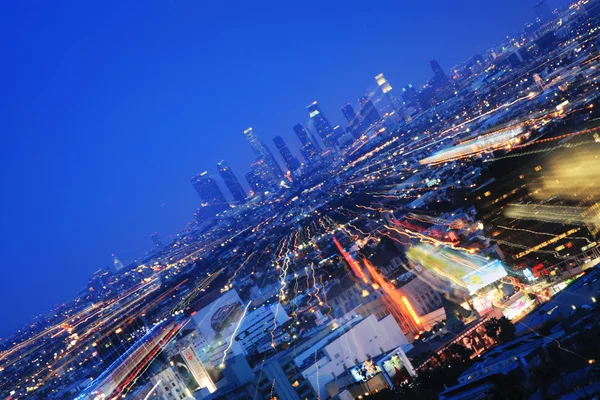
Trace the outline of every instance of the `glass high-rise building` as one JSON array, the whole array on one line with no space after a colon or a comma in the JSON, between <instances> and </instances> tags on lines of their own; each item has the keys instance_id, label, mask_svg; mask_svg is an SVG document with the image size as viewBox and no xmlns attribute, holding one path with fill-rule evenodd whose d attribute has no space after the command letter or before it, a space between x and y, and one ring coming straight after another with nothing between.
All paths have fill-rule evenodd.
<instances>
[{"instance_id":1,"label":"glass high-rise building","mask_svg":"<svg viewBox=\"0 0 600 400\"><path fill-rule=\"evenodd\" d=\"M292 172L296 170L300 167L300 163L297 158L293 156L291 152L287 146L284 140L281 136L276 136L273 140L274 143L285 163L288 169Z\"/></svg>"},{"instance_id":2,"label":"glass high-rise building","mask_svg":"<svg viewBox=\"0 0 600 400\"><path fill-rule=\"evenodd\" d=\"M415 107L418 107L418 94L417 92L411 84L409 84L402 89L402 98L407 105Z\"/></svg>"},{"instance_id":3,"label":"glass high-rise building","mask_svg":"<svg viewBox=\"0 0 600 400\"><path fill-rule=\"evenodd\" d=\"M306 160L311 160L316 158L319 154L319 148L317 144L314 140L309 134L303 125L298 123L292 127L302 145L301 150L302 154Z\"/></svg>"},{"instance_id":4,"label":"glass high-rise building","mask_svg":"<svg viewBox=\"0 0 600 400\"><path fill-rule=\"evenodd\" d=\"M439 63L435 60L431 60L430 63L432 69L434 73L434 75L433 82L439 87L441 87L445 85L449 80L446 74L441 67Z\"/></svg>"},{"instance_id":5,"label":"glass high-rise building","mask_svg":"<svg viewBox=\"0 0 600 400\"><path fill-rule=\"evenodd\" d=\"M256 193L261 191L260 183L258 179L255 175L255 171L251 170L245 174L245 178L249 186L251 191Z\"/></svg>"},{"instance_id":6,"label":"glass high-rise building","mask_svg":"<svg viewBox=\"0 0 600 400\"><path fill-rule=\"evenodd\" d=\"M237 202L242 203L245 201L246 195L244 190L232 170L226 162L223 160L219 162L218 161L217 166L218 170L221 177L224 181L233 198Z\"/></svg>"},{"instance_id":7,"label":"glass high-rise building","mask_svg":"<svg viewBox=\"0 0 600 400\"><path fill-rule=\"evenodd\" d=\"M375 77L375 79L382 92L386 97L393 109L397 111L401 108L401 105L393 90L391 85L386 79L382 73Z\"/></svg>"},{"instance_id":8,"label":"glass high-rise building","mask_svg":"<svg viewBox=\"0 0 600 400\"><path fill-rule=\"evenodd\" d=\"M249 185L254 192L264 192L277 188L280 180L272 171L262 158L250 166L252 171L245 175L247 181Z\"/></svg>"},{"instance_id":9,"label":"glass high-rise building","mask_svg":"<svg viewBox=\"0 0 600 400\"><path fill-rule=\"evenodd\" d=\"M210 177L206 171L190 179L191 182L203 202L203 207L207 212L206 217L213 217L217 214L224 211L230 207L221 190L214 179Z\"/></svg>"},{"instance_id":10,"label":"glass high-rise building","mask_svg":"<svg viewBox=\"0 0 600 400\"><path fill-rule=\"evenodd\" d=\"M373 103L369 98L369 97L365 95L359 98L359 102L361 106L360 113L366 123L370 125L377 123L381 118L375 107Z\"/></svg>"},{"instance_id":11,"label":"glass high-rise building","mask_svg":"<svg viewBox=\"0 0 600 400\"><path fill-rule=\"evenodd\" d=\"M283 172L281 168L273 156L269 148L261 141L257 137L252 128L249 128L244 131L244 135L250 144L254 152L256 161L264 160L265 164L271 169L273 174L279 177L283 177Z\"/></svg>"},{"instance_id":12,"label":"glass high-rise building","mask_svg":"<svg viewBox=\"0 0 600 400\"><path fill-rule=\"evenodd\" d=\"M358 124L358 121L356 113L354 109L350 103L347 104L341 108L341 110L344 116L348 122L349 126L353 127L354 126Z\"/></svg>"},{"instance_id":13,"label":"glass high-rise building","mask_svg":"<svg viewBox=\"0 0 600 400\"><path fill-rule=\"evenodd\" d=\"M123 263L114 255L116 254L112 254L113 260L113 265L116 271L119 271L125 268Z\"/></svg>"},{"instance_id":14,"label":"glass high-rise building","mask_svg":"<svg viewBox=\"0 0 600 400\"><path fill-rule=\"evenodd\" d=\"M335 145L335 141L332 136L333 134L333 128L321 110L316 101L315 101L306 107L308 108L310 119L319 136L327 147L332 147Z\"/></svg>"}]
</instances>

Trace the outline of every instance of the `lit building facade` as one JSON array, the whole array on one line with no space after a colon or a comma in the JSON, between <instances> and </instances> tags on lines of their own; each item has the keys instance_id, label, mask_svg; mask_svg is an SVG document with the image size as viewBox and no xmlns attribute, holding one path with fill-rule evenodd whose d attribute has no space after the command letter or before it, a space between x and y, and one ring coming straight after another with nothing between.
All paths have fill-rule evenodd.
<instances>
[{"instance_id":1,"label":"lit building facade","mask_svg":"<svg viewBox=\"0 0 600 400\"><path fill-rule=\"evenodd\" d=\"M342 113L348 122L348 125L352 127L358 124L358 119L356 113L354 109L350 103L348 103L341 108Z\"/></svg>"},{"instance_id":2,"label":"lit building facade","mask_svg":"<svg viewBox=\"0 0 600 400\"><path fill-rule=\"evenodd\" d=\"M280 181L279 177L274 174L271 168L267 165L265 161L261 159L251 165L251 171L246 174L246 179L252 190L257 193L276 189L279 185Z\"/></svg>"},{"instance_id":3,"label":"lit building facade","mask_svg":"<svg viewBox=\"0 0 600 400\"><path fill-rule=\"evenodd\" d=\"M361 106L360 113L364 122L368 125L372 125L377 123L381 118L375 107L373 103L369 98L369 97L365 95L359 98L359 102Z\"/></svg>"},{"instance_id":4,"label":"lit building facade","mask_svg":"<svg viewBox=\"0 0 600 400\"><path fill-rule=\"evenodd\" d=\"M317 102L315 101L306 107L309 112L310 120L324 144L328 147L332 147L335 145L335 141L333 137L333 128L320 108Z\"/></svg>"},{"instance_id":5,"label":"lit building facade","mask_svg":"<svg viewBox=\"0 0 600 400\"><path fill-rule=\"evenodd\" d=\"M253 150L255 157L255 161L263 160L264 162L274 175L279 177L283 177L283 172L277 163L271 152L265 144L261 141L259 139L253 131L251 127L243 131L243 133L247 140L250 144Z\"/></svg>"},{"instance_id":6,"label":"lit building facade","mask_svg":"<svg viewBox=\"0 0 600 400\"><path fill-rule=\"evenodd\" d=\"M360 363L390 351L400 348L408 349L412 348L393 316L389 315L380 320L372 315L355 323L343 330L343 334L318 343L297 356L294 362L298 365L308 365L302 372L303 377L307 380L318 398L325 398L329 397L326 386L330 382L356 365L356 360Z\"/></svg>"},{"instance_id":7,"label":"lit building facade","mask_svg":"<svg viewBox=\"0 0 600 400\"><path fill-rule=\"evenodd\" d=\"M292 172L296 170L300 167L300 163L297 158L293 156L291 152L287 146L284 140L281 136L276 136L273 141L280 154L283 159L286 166Z\"/></svg>"},{"instance_id":8,"label":"lit building facade","mask_svg":"<svg viewBox=\"0 0 600 400\"><path fill-rule=\"evenodd\" d=\"M170 368L166 368L153 376L150 379L153 389L146 397L149 400L167 399L180 400L187 399L193 397L191 392L179 376Z\"/></svg>"},{"instance_id":9,"label":"lit building facade","mask_svg":"<svg viewBox=\"0 0 600 400\"><path fill-rule=\"evenodd\" d=\"M302 124L298 123L292 127L294 131L302 145L301 150L303 157L307 160L312 160L319 156L320 148L316 142L311 136Z\"/></svg>"},{"instance_id":10,"label":"lit building facade","mask_svg":"<svg viewBox=\"0 0 600 400\"><path fill-rule=\"evenodd\" d=\"M217 214L224 211L230 207L221 190L214 179L210 177L206 171L191 179L191 182L201 199L203 204L202 207L206 212L204 216L212 218Z\"/></svg>"},{"instance_id":11,"label":"lit building facade","mask_svg":"<svg viewBox=\"0 0 600 400\"><path fill-rule=\"evenodd\" d=\"M246 195L244 190L229 165L222 160L217 165L218 170L219 168L219 173L226 185L232 195L233 199L237 202L242 203L245 201Z\"/></svg>"},{"instance_id":12,"label":"lit building facade","mask_svg":"<svg viewBox=\"0 0 600 400\"><path fill-rule=\"evenodd\" d=\"M393 90L391 85L386 79L382 73L374 77L377 83L383 94L384 94L394 110L396 111L400 109L401 105Z\"/></svg>"}]
</instances>

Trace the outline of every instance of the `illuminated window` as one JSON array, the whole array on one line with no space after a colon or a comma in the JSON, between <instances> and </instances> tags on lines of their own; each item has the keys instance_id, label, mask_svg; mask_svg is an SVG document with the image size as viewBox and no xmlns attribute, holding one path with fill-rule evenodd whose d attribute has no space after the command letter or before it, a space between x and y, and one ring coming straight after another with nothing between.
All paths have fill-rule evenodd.
<instances>
[{"instance_id":1,"label":"illuminated window","mask_svg":"<svg viewBox=\"0 0 600 400\"><path fill-rule=\"evenodd\" d=\"M490 191L486 191L484 194L485 197L488 197L492 194L491 193Z\"/></svg>"},{"instance_id":2,"label":"illuminated window","mask_svg":"<svg viewBox=\"0 0 600 400\"><path fill-rule=\"evenodd\" d=\"M542 169L543 168L539 165L537 166L533 169L537 172L541 171Z\"/></svg>"}]
</instances>

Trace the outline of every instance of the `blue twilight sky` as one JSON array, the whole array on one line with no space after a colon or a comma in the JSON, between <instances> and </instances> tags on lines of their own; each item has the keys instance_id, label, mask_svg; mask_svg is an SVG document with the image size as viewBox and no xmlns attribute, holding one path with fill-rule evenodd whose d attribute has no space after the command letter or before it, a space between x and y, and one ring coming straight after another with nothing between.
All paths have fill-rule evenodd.
<instances>
[{"instance_id":1,"label":"blue twilight sky","mask_svg":"<svg viewBox=\"0 0 600 400\"><path fill-rule=\"evenodd\" d=\"M0 92L1 231L2 266L0 280L0 335L6 335L39 313L75 295L95 269L110 264L112 252L127 262L152 246L148 236L156 230L165 238L183 228L200 202L189 181L194 174L207 170L216 175L215 163L224 158L241 180L253 155L241 132L250 125L270 146L272 137L280 133L294 149L298 144L290 127L307 120L306 105L316 99L332 122L342 123L341 106L374 88L374 76L382 71L397 90L406 84L422 85L432 74L428 61L435 57L445 69L498 42L534 19L533 0L494 0L348 1L341 2L251 1L122 1L3 2L0 6ZM552 7L562 0L548 0Z\"/></svg>"}]
</instances>

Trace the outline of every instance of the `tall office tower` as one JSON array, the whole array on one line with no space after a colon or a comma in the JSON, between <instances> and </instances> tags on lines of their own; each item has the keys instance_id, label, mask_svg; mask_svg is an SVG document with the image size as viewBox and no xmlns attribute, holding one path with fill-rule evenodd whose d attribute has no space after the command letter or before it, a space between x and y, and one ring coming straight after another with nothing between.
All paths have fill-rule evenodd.
<instances>
[{"instance_id":1,"label":"tall office tower","mask_svg":"<svg viewBox=\"0 0 600 400\"><path fill-rule=\"evenodd\" d=\"M331 147L335 145L335 141L332 137L333 132L333 128L319 107L316 100L307 107L309 112L310 120L314 126L319 136L327 147Z\"/></svg>"},{"instance_id":2,"label":"tall office tower","mask_svg":"<svg viewBox=\"0 0 600 400\"><path fill-rule=\"evenodd\" d=\"M261 191L260 187L260 183L256 176L253 169L245 174L245 178L252 192L256 193Z\"/></svg>"},{"instance_id":3,"label":"tall office tower","mask_svg":"<svg viewBox=\"0 0 600 400\"><path fill-rule=\"evenodd\" d=\"M381 73L375 77L375 79L382 92L386 97L388 101L391 105L393 109L397 111L401 108L401 104L399 100L396 96L391 86L382 73Z\"/></svg>"},{"instance_id":4,"label":"tall office tower","mask_svg":"<svg viewBox=\"0 0 600 400\"><path fill-rule=\"evenodd\" d=\"M215 180L209 176L206 171L191 179L191 182L203 202L202 206L204 211L206 211L205 217L212 218L217 214L229 208L229 205Z\"/></svg>"},{"instance_id":5,"label":"tall office tower","mask_svg":"<svg viewBox=\"0 0 600 400\"><path fill-rule=\"evenodd\" d=\"M272 168L276 177L278 178L278 181L283 177L285 176L285 173L276 160L273 154L269 148L265 143L262 143L264 148L265 148L268 156L268 159L265 161L269 161L268 165L273 166Z\"/></svg>"},{"instance_id":6,"label":"tall office tower","mask_svg":"<svg viewBox=\"0 0 600 400\"><path fill-rule=\"evenodd\" d=\"M297 158L293 156L282 137L277 135L273 140L276 147L280 153L288 169L292 172L296 170L300 167L300 163Z\"/></svg>"},{"instance_id":7,"label":"tall office tower","mask_svg":"<svg viewBox=\"0 0 600 400\"><path fill-rule=\"evenodd\" d=\"M434 81L438 87L444 86L449 80L446 74L441 67L439 63L435 60L431 60L430 63L432 69L434 73Z\"/></svg>"},{"instance_id":8,"label":"tall office tower","mask_svg":"<svg viewBox=\"0 0 600 400\"><path fill-rule=\"evenodd\" d=\"M403 101L409 105L418 105L418 95L412 84L409 84L402 89L403 94L402 95Z\"/></svg>"},{"instance_id":9,"label":"tall office tower","mask_svg":"<svg viewBox=\"0 0 600 400\"><path fill-rule=\"evenodd\" d=\"M348 122L349 126L354 127L352 126L358 125L358 120L355 111L350 103L347 104L341 108L341 110L344 116Z\"/></svg>"},{"instance_id":10,"label":"tall office tower","mask_svg":"<svg viewBox=\"0 0 600 400\"><path fill-rule=\"evenodd\" d=\"M245 201L246 196L245 192L234 173L225 161L223 160L217 163L218 170L221 177L224 181L227 187L235 201L241 203Z\"/></svg>"},{"instance_id":11,"label":"tall office tower","mask_svg":"<svg viewBox=\"0 0 600 400\"><path fill-rule=\"evenodd\" d=\"M264 160L261 159L251 165L251 171L245 175L247 181L251 188L255 192L264 192L278 187L280 179L276 176Z\"/></svg>"},{"instance_id":12,"label":"tall office tower","mask_svg":"<svg viewBox=\"0 0 600 400\"><path fill-rule=\"evenodd\" d=\"M256 161L263 160L270 169L272 170L273 174L283 177L283 172L273 156L271 152L265 144L261 141L258 138L254 133L251 127L243 131L244 135L250 144L254 152Z\"/></svg>"},{"instance_id":13,"label":"tall office tower","mask_svg":"<svg viewBox=\"0 0 600 400\"><path fill-rule=\"evenodd\" d=\"M543 24L549 22L553 19L553 15L548 5L545 0L539 0L533 7L539 21Z\"/></svg>"},{"instance_id":14,"label":"tall office tower","mask_svg":"<svg viewBox=\"0 0 600 400\"><path fill-rule=\"evenodd\" d=\"M165 246L164 245L158 233L156 232L155 232L150 235L150 238L154 244L157 248L161 249Z\"/></svg>"},{"instance_id":15,"label":"tall office tower","mask_svg":"<svg viewBox=\"0 0 600 400\"><path fill-rule=\"evenodd\" d=\"M372 125L379 121L381 118L375 107L373 103L369 98L369 97L365 95L359 98L359 102L361 106L360 113L364 120L368 125Z\"/></svg>"},{"instance_id":16,"label":"tall office tower","mask_svg":"<svg viewBox=\"0 0 600 400\"><path fill-rule=\"evenodd\" d=\"M418 99L420 107L424 110L428 109L433 105L433 101L435 96L435 88L431 87L432 86L428 86L425 88L421 89L421 90L418 94Z\"/></svg>"},{"instance_id":17,"label":"tall office tower","mask_svg":"<svg viewBox=\"0 0 600 400\"><path fill-rule=\"evenodd\" d=\"M342 138L346 135L346 130L345 132L344 128L339 125L336 125L333 129L333 137L336 142L336 143L341 144L340 142Z\"/></svg>"},{"instance_id":18,"label":"tall office tower","mask_svg":"<svg viewBox=\"0 0 600 400\"><path fill-rule=\"evenodd\" d=\"M113 260L113 265L116 271L120 271L124 269L124 265L123 264L115 255L116 254L112 254Z\"/></svg>"},{"instance_id":19,"label":"tall office tower","mask_svg":"<svg viewBox=\"0 0 600 400\"><path fill-rule=\"evenodd\" d=\"M302 144L301 151L302 154L306 160L310 160L314 159L319 155L320 149L318 145L306 130L302 124L298 123L293 127L293 129L301 143Z\"/></svg>"},{"instance_id":20,"label":"tall office tower","mask_svg":"<svg viewBox=\"0 0 600 400\"><path fill-rule=\"evenodd\" d=\"M341 108L343 114L347 120L349 125L349 130L353 137L356 139L360 138L363 132L364 125L359 118L356 113L350 102Z\"/></svg>"}]
</instances>

